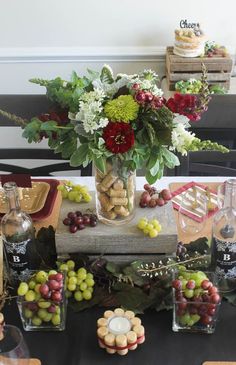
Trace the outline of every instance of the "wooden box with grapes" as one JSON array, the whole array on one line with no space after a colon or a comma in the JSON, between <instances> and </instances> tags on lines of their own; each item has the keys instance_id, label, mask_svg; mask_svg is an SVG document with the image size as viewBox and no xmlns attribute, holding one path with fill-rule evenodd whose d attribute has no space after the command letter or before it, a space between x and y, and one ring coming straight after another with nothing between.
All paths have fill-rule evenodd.
<instances>
[{"instance_id":1,"label":"wooden box with grapes","mask_svg":"<svg viewBox=\"0 0 236 365\"><path fill-rule=\"evenodd\" d=\"M208 83L211 85L218 85L222 87L226 90L229 90L230 84L230 80L233 63L233 61L230 55L225 55L225 57L214 55L211 57L197 57L195 58L183 57L173 54L173 47L167 47L166 54L166 74L168 87L171 91L175 90L175 83L182 80L186 81L190 79L194 79L201 80L201 71L202 63L204 63L207 69L208 74L207 77Z\"/></svg>"},{"instance_id":2,"label":"wooden box with grapes","mask_svg":"<svg viewBox=\"0 0 236 365\"><path fill-rule=\"evenodd\" d=\"M63 220L67 217L69 212L81 211L83 213L95 213L95 196L94 192L91 193L92 199L89 203L81 204L64 199L61 209L58 225L56 232L56 245L57 253L62 256L69 253L80 253L88 255L93 258L103 255L107 255L108 260L123 263L132 261L139 259L148 261L159 258L163 256L170 256L176 254L177 242L177 228L173 209L171 201L162 206L151 208L140 208L139 203L142 192L138 191L136 194L136 213L133 220L123 225L110 226L97 221L96 227L86 226L84 230L79 230L74 233L70 233L69 227L63 224ZM137 227L143 216L149 221L157 219L161 226L161 230L156 237L152 238Z\"/></svg>"}]
</instances>

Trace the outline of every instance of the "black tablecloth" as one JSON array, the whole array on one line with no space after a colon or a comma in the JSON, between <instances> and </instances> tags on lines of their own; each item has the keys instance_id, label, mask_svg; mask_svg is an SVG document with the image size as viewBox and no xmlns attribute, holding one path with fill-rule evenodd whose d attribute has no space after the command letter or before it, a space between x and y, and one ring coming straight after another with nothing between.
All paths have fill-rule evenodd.
<instances>
[{"instance_id":1,"label":"black tablecloth","mask_svg":"<svg viewBox=\"0 0 236 365\"><path fill-rule=\"evenodd\" d=\"M121 365L199 365L208 360L224 360L231 361L236 360L236 308L227 303L223 303L221 308L219 321L215 333L210 335L204 334L176 333L172 332L172 311L166 311L158 312L152 311L148 311L143 314L141 318L146 330L146 342L139 346L137 350L129 352L127 356L113 355L108 355L104 350L99 348L96 336L96 321L102 314L104 310L99 308L90 309L80 313L74 313L69 309L67 315L67 323L66 330L62 332L24 332L24 337L30 349L32 357L40 358L43 365ZM22 329L17 307L13 301L10 305L6 304L4 310L5 318L7 323L16 325Z\"/></svg>"}]
</instances>

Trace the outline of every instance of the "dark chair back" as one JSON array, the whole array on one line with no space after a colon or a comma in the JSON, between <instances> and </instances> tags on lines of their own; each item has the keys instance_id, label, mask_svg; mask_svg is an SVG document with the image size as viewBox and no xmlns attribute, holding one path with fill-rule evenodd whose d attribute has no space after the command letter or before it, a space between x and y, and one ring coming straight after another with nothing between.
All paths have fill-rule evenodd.
<instances>
[{"instance_id":1,"label":"dark chair back","mask_svg":"<svg viewBox=\"0 0 236 365\"><path fill-rule=\"evenodd\" d=\"M222 144L230 149L230 153L223 154L215 151L206 151L190 152L188 157L180 157L181 165L175 169L177 175L187 175L224 176L235 176L236 166L236 95L212 95L208 110L202 117L200 121L191 123L191 130L195 133L197 137L203 140L210 140Z\"/></svg>"},{"instance_id":2,"label":"dark chair back","mask_svg":"<svg viewBox=\"0 0 236 365\"><path fill-rule=\"evenodd\" d=\"M178 168L177 175L196 176L236 176L236 168L232 167L236 165L236 150L230 150L230 153L223 153L216 151L202 151L190 152L188 156L180 159L181 164Z\"/></svg>"},{"instance_id":3,"label":"dark chair back","mask_svg":"<svg viewBox=\"0 0 236 365\"><path fill-rule=\"evenodd\" d=\"M11 173L31 174L33 176L50 176L55 172L75 170L80 172L81 176L92 176L92 168L91 164L85 168L83 166L73 167L70 166L69 162L66 162L62 159L60 154L56 154L51 150L47 149L29 148L0 148L0 171ZM29 120L34 116L46 113L52 109L52 105L45 95L0 95L0 109L7 111ZM18 166L18 160L34 160L41 166L31 168ZM0 117L0 126L16 127L16 124L1 116ZM41 164L42 160L57 160L56 163L44 165ZM12 160L9 164L5 161L1 160Z\"/></svg>"},{"instance_id":4,"label":"dark chair back","mask_svg":"<svg viewBox=\"0 0 236 365\"><path fill-rule=\"evenodd\" d=\"M81 176L92 176L92 165L90 164L85 168L81 166L75 167L71 167L68 162L58 162L53 164L49 164L42 166L32 168L17 166L17 160L33 160L37 161L48 160L62 160L62 158L51 150L43 149L13 149L0 149L0 171L17 174L29 174L32 176L53 176L53 172L65 171L69 171L73 170L80 171ZM7 159L16 161L10 164L1 162L1 160L9 160Z\"/></svg>"}]
</instances>

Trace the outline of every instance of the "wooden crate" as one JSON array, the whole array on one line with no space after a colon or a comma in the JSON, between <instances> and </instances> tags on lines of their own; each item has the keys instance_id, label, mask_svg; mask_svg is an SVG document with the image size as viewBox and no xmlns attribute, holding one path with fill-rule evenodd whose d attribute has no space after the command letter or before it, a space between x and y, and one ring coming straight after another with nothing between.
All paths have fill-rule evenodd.
<instances>
[{"instance_id":1,"label":"wooden crate","mask_svg":"<svg viewBox=\"0 0 236 365\"><path fill-rule=\"evenodd\" d=\"M230 56L224 57L201 57L191 58L181 57L173 53L173 47L167 47L166 56L166 73L169 90L175 90L175 82L182 80L186 81L190 78L199 79L201 78L201 65L203 62L206 66L208 71L208 81L210 85L219 85L223 87L228 90L230 86L230 78L233 64L233 60Z\"/></svg>"},{"instance_id":2,"label":"wooden crate","mask_svg":"<svg viewBox=\"0 0 236 365\"><path fill-rule=\"evenodd\" d=\"M79 209L84 213L87 208L91 211L95 211L94 200L94 195L92 201L87 204L78 206L77 204L64 199L61 209L58 225L56 232L56 243L57 253L61 255L69 253L83 253L93 257L101 255L107 255L107 259L111 261L124 262L129 262L138 259L149 261L159 257L164 254L170 256L176 253L177 243L177 228L172 203L170 202L164 206L153 209L149 208L143 209L137 206L135 218L130 222L120 226L109 226L99 222L96 228L87 227L83 230L72 234L69 231L67 226L63 225L63 220L69 211L75 211ZM149 219L157 218L160 222L162 226L162 230L156 238L150 238L137 228L137 224L140 218L145 216ZM141 192L137 192L137 203L139 200Z\"/></svg>"}]
</instances>

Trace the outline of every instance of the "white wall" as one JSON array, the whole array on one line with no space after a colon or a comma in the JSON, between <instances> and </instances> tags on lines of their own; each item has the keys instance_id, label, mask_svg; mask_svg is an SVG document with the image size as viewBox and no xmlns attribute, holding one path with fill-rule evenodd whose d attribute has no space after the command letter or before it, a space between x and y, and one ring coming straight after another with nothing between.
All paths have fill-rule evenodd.
<instances>
[{"instance_id":1,"label":"white wall","mask_svg":"<svg viewBox=\"0 0 236 365\"><path fill-rule=\"evenodd\" d=\"M234 20L236 7L234 0L227 0L220 2L213 0L167 0L163 1L153 0L68 0L1 0L0 27L0 47L92 47L155 46L171 44L173 40L173 31L178 25L179 20L187 18L192 21L200 21L209 37L225 44L235 45L236 24Z\"/></svg>"}]
</instances>

